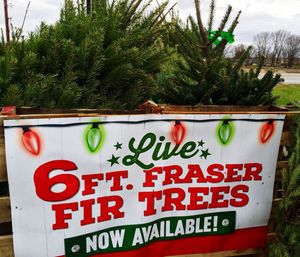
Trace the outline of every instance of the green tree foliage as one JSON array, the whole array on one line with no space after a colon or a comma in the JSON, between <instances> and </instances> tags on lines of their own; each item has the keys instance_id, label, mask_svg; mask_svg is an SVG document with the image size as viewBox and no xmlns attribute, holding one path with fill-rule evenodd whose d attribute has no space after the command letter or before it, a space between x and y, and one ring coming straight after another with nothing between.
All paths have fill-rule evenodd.
<instances>
[{"instance_id":1,"label":"green tree foliage","mask_svg":"<svg viewBox=\"0 0 300 257\"><path fill-rule=\"evenodd\" d=\"M296 124L297 126L295 132L296 138L296 142L295 146L289 162L289 169L285 169L282 171L283 181L283 193L282 200L277 210L276 221L276 227L275 231L276 233L274 242L269 247L270 251L269 256L274 257L280 256L281 257L295 257L299 256L300 248L300 117L296 117Z\"/></svg>"},{"instance_id":2,"label":"green tree foliage","mask_svg":"<svg viewBox=\"0 0 300 257\"><path fill-rule=\"evenodd\" d=\"M175 22L172 31L170 31L170 36L178 50L179 56L173 60L174 65L169 73L165 72L161 74L157 87L160 89L157 95L161 102L176 104L213 104L222 105L226 104L237 105L268 105L273 103L276 98L272 96L272 88L281 81L280 75L274 75L272 71L268 71L261 79L258 77L264 61L262 58L257 69L251 69L247 72L242 69L243 64L249 55L251 48L248 48L236 63L225 57L225 51L227 43L227 39L222 39L220 43L215 46L214 42L221 35L218 33L210 40L208 31L215 30L233 33L238 23L241 12L239 12L228 28L227 24L233 8L229 6L218 28L213 30L214 13L215 9L215 0L211 0L210 11L210 15L207 30L203 25L200 8L200 0L195 0L196 20L191 16L188 19L187 23Z\"/></svg>"},{"instance_id":3,"label":"green tree foliage","mask_svg":"<svg viewBox=\"0 0 300 257\"><path fill-rule=\"evenodd\" d=\"M41 24L39 28L26 39L20 39L19 32L14 33L11 46L7 48L3 39L0 45L0 105L23 105L36 107L51 108L93 107L104 108L132 108L152 96L155 77L160 71L161 64L165 61L166 55L161 38L165 33L166 27L163 14L166 8L167 2L149 11L147 8L151 5L152 0L146 2L139 0L121 0L115 1L93 0L91 13L87 14L85 1L78 2L74 5L72 0L66 0L59 21L53 25Z\"/></svg>"}]
</instances>

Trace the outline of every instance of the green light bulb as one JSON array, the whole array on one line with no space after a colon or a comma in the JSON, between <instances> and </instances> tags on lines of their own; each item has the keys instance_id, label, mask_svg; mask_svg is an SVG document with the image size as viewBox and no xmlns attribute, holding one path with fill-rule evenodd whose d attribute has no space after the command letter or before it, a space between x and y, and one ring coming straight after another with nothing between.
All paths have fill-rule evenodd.
<instances>
[{"instance_id":1,"label":"green light bulb","mask_svg":"<svg viewBox=\"0 0 300 257\"><path fill-rule=\"evenodd\" d=\"M218 134L221 141L223 145L224 145L228 144L232 135L232 128L228 120L224 120L222 125L219 128Z\"/></svg>"},{"instance_id":2,"label":"green light bulb","mask_svg":"<svg viewBox=\"0 0 300 257\"><path fill-rule=\"evenodd\" d=\"M89 147L90 151L94 153L98 148L101 142L102 138L102 134L99 128L99 125L94 123L92 127L88 132L86 135L86 139L88 147Z\"/></svg>"}]
</instances>

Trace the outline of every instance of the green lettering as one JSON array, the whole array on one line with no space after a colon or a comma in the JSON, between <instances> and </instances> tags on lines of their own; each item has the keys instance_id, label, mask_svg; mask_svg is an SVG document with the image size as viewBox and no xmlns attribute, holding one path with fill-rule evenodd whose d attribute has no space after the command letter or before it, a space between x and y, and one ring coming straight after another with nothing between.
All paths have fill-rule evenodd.
<instances>
[{"instance_id":1,"label":"green lettering","mask_svg":"<svg viewBox=\"0 0 300 257\"><path fill-rule=\"evenodd\" d=\"M191 158L195 156L199 151L200 150L198 150L194 152L194 151L197 147L196 143L194 142L189 142L185 144L182 148L180 152L180 156L185 159ZM189 156L188 153L191 153Z\"/></svg>"},{"instance_id":2,"label":"green lettering","mask_svg":"<svg viewBox=\"0 0 300 257\"><path fill-rule=\"evenodd\" d=\"M127 166L132 166L130 165L136 164L142 168L143 169L150 169L154 167L154 163L146 164L139 160L140 155L145 152L146 152L151 149L154 145L156 141L156 135L152 133L147 133L141 140L137 148L134 147L135 139L134 137L130 139L129 144L129 150L134 154L132 155L128 155L123 158L123 164Z\"/></svg>"}]
</instances>

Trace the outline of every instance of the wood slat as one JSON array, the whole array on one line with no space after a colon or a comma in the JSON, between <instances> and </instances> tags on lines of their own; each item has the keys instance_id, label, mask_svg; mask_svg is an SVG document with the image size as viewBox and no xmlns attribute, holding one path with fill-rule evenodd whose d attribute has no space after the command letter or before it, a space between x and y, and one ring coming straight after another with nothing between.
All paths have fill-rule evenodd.
<instances>
[{"instance_id":1,"label":"wood slat","mask_svg":"<svg viewBox=\"0 0 300 257\"><path fill-rule=\"evenodd\" d=\"M0 223L9 222L11 221L11 211L10 198L8 197L0 197Z\"/></svg>"},{"instance_id":2,"label":"wood slat","mask_svg":"<svg viewBox=\"0 0 300 257\"><path fill-rule=\"evenodd\" d=\"M280 169L285 169L289 168L289 162L287 161L278 161L277 164L277 168Z\"/></svg>"},{"instance_id":3,"label":"wood slat","mask_svg":"<svg viewBox=\"0 0 300 257\"><path fill-rule=\"evenodd\" d=\"M273 198L272 204L273 202L273 207L277 207L281 201L283 199L279 198L275 198L274 200Z\"/></svg>"},{"instance_id":4,"label":"wood slat","mask_svg":"<svg viewBox=\"0 0 300 257\"><path fill-rule=\"evenodd\" d=\"M4 145L1 141L3 140L0 139L0 182L8 181L7 180L7 171L6 166L5 149Z\"/></svg>"},{"instance_id":5,"label":"wood slat","mask_svg":"<svg viewBox=\"0 0 300 257\"><path fill-rule=\"evenodd\" d=\"M290 131L283 131L282 134L281 140L280 144L283 145L288 146L292 146L295 142L295 135Z\"/></svg>"},{"instance_id":6,"label":"wood slat","mask_svg":"<svg viewBox=\"0 0 300 257\"><path fill-rule=\"evenodd\" d=\"M116 115L131 114L143 114L145 110L140 109L132 110L127 110L119 109L121 110L103 109L37 109L29 107L19 107L21 108L17 108L17 113L18 115L39 114L76 114L80 113L91 114L97 113L98 114L112 114Z\"/></svg>"},{"instance_id":7,"label":"wood slat","mask_svg":"<svg viewBox=\"0 0 300 257\"><path fill-rule=\"evenodd\" d=\"M268 233L267 236L269 242L275 239L273 238L276 238L276 233L274 232L272 233Z\"/></svg>"},{"instance_id":8,"label":"wood slat","mask_svg":"<svg viewBox=\"0 0 300 257\"><path fill-rule=\"evenodd\" d=\"M13 248L13 240L12 235L7 235L9 236L0 236L0 256L3 257L14 257Z\"/></svg>"},{"instance_id":9,"label":"wood slat","mask_svg":"<svg viewBox=\"0 0 300 257\"><path fill-rule=\"evenodd\" d=\"M275 182L278 182L282 181L282 174L279 169L278 171L277 169L275 176Z\"/></svg>"},{"instance_id":10,"label":"wood slat","mask_svg":"<svg viewBox=\"0 0 300 257\"><path fill-rule=\"evenodd\" d=\"M280 198L275 198L277 199L273 199L271 212L270 217L271 219L275 217L276 213L276 211L282 199Z\"/></svg>"},{"instance_id":11,"label":"wood slat","mask_svg":"<svg viewBox=\"0 0 300 257\"><path fill-rule=\"evenodd\" d=\"M261 112L287 112L288 110L289 109L271 106L243 106L221 105L223 106L215 105L198 105L194 106L170 105L159 104L158 106L165 111L179 111L183 112L183 111L187 112L191 111L212 112Z\"/></svg>"},{"instance_id":12,"label":"wood slat","mask_svg":"<svg viewBox=\"0 0 300 257\"><path fill-rule=\"evenodd\" d=\"M173 257L224 257L237 256L241 256L259 254L263 251L262 250L256 249L246 249L248 250L232 251L226 251L214 253L204 254L196 254L188 255L172 256ZM14 256L13 251L13 244L12 235L8 235L10 236L0 236L0 256L3 257L12 257Z\"/></svg>"},{"instance_id":13,"label":"wood slat","mask_svg":"<svg viewBox=\"0 0 300 257\"><path fill-rule=\"evenodd\" d=\"M0 117L0 182L7 181L7 177L6 164L5 155L4 138L3 120L3 117Z\"/></svg>"},{"instance_id":14,"label":"wood slat","mask_svg":"<svg viewBox=\"0 0 300 257\"><path fill-rule=\"evenodd\" d=\"M246 249L248 250L244 250L226 251L218 252L214 253L202 254L181 255L175 256L165 256L168 257L222 257L239 256L252 255L256 254L259 254L263 251L259 249Z\"/></svg>"}]
</instances>

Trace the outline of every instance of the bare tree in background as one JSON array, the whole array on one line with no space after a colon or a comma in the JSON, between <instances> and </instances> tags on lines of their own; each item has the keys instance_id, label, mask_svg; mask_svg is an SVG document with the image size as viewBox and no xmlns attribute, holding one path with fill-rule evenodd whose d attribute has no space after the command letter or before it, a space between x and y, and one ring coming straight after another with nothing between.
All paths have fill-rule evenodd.
<instances>
[{"instance_id":1,"label":"bare tree in background","mask_svg":"<svg viewBox=\"0 0 300 257\"><path fill-rule=\"evenodd\" d=\"M290 35L286 38L285 42L285 45L283 50L283 54L285 62L285 66L289 68L290 68L293 66L298 54L300 53L300 36L294 35Z\"/></svg>"},{"instance_id":2,"label":"bare tree in background","mask_svg":"<svg viewBox=\"0 0 300 257\"><path fill-rule=\"evenodd\" d=\"M272 51L271 56L271 66L276 66L280 65L281 59L283 52L285 44L287 37L291 34L288 32L283 30L279 30L272 33L271 34L271 47Z\"/></svg>"},{"instance_id":3,"label":"bare tree in background","mask_svg":"<svg viewBox=\"0 0 300 257\"><path fill-rule=\"evenodd\" d=\"M245 53L247 51L249 51L249 52L249 56L246 58L244 63L246 66L250 65L250 64L253 60L252 61L253 49L252 47L250 51L248 50L248 46L247 46L243 44L239 44L235 46L234 46L231 52L232 52L232 58L234 62L238 62L238 61Z\"/></svg>"},{"instance_id":4,"label":"bare tree in background","mask_svg":"<svg viewBox=\"0 0 300 257\"><path fill-rule=\"evenodd\" d=\"M88 16L90 13L91 15L91 7L92 5L91 0L87 0L86 3L86 8Z\"/></svg>"},{"instance_id":5,"label":"bare tree in background","mask_svg":"<svg viewBox=\"0 0 300 257\"><path fill-rule=\"evenodd\" d=\"M267 58L269 55L271 48L271 33L267 32L261 32L254 37L254 41L256 52L256 56L257 60L260 60L262 58Z\"/></svg>"},{"instance_id":6,"label":"bare tree in background","mask_svg":"<svg viewBox=\"0 0 300 257\"><path fill-rule=\"evenodd\" d=\"M241 57L245 52L247 49L247 47L243 44L239 44L235 46L233 50L233 58L235 61L241 58Z\"/></svg>"}]
</instances>

